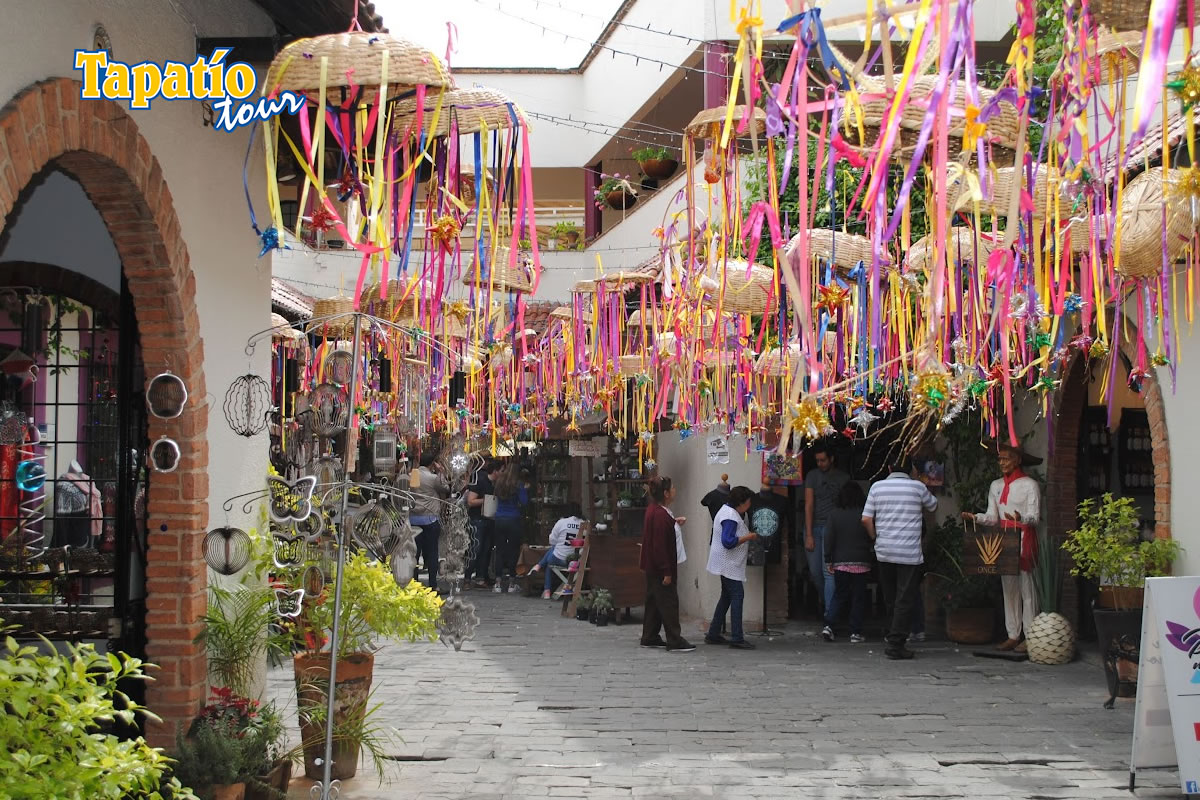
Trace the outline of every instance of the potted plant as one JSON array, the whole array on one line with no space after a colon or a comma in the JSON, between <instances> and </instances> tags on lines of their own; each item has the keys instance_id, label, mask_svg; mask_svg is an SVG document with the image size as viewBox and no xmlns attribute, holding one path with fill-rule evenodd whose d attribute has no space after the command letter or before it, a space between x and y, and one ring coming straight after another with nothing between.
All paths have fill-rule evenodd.
<instances>
[{"instance_id":1,"label":"potted plant","mask_svg":"<svg viewBox=\"0 0 1200 800\"><path fill-rule=\"evenodd\" d=\"M669 179L676 171L678 167L678 161L669 157L669 152L666 147L656 146L648 146L633 151L633 157L644 174L649 178L657 181Z\"/></svg>"},{"instance_id":2,"label":"potted plant","mask_svg":"<svg viewBox=\"0 0 1200 800\"><path fill-rule=\"evenodd\" d=\"M92 646L59 642L52 644L41 636L39 645L22 644L5 635L0 646L0 697L4 698L4 713L0 713L0 750L7 755L0 759L0 786L7 796L29 798L72 797L117 799L133 796L154 800L196 798L171 772L171 760L160 750L149 746L142 737L125 741L110 731L117 722L132 726L139 714L158 722L157 717L122 693L119 684L147 679L141 662L123 653L98 654ZM13 630L0 623L0 635ZM107 768L84 766L110 764Z\"/></svg>"},{"instance_id":3,"label":"potted plant","mask_svg":"<svg viewBox=\"0 0 1200 800\"><path fill-rule=\"evenodd\" d=\"M932 531L928 549L927 567L929 571L928 585L936 588L936 601L945 612L945 626L947 639L960 644L984 644L990 642L994 631L997 588L997 582L990 576L966 574L962 566L963 527L956 519L948 519Z\"/></svg>"},{"instance_id":4,"label":"potted plant","mask_svg":"<svg viewBox=\"0 0 1200 800\"><path fill-rule=\"evenodd\" d=\"M233 590L214 585L209 587L209 598L206 611L198 620L204 625L195 641L206 648L210 681L239 695L251 695L256 671L265 657L278 665L289 651L287 638L271 631L275 617L275 594L269 586L252 583L248 572L242 584ZM253 539L257 548L259 539Z\"/></svg>"},{"instance_id":5,"label":"potted plant","mask_svg":"<svg viewBox=\"0 0 1200 800\"><path fill-rule=\"evenodd\" d=\"M591 593L582 593L576 602L576 620L585 621L589 619L593 601Z\"/></svg>"},{"instance_id":6,"label":"potted plant","mask_svg":"<svg viewBox=\"0 0 1200 800\"><path fill-rule=\"evenodd\" d=\"M195 787L195 791L200 800L243 800L245 792L245 775L249 767L245 740L230 734L229 730L198 720L194 722L187 738L177 736L173 773L177 779Z\"/></svg>"},{"instance_id":7,"label":"potted plant","mask_svg":"<svg viewBox=\"0 0 1200 800\"><path fill-rule=\"evenodd\" d=\"M601 588L593 589L592 607L593 623L599 626L607 626L610 615L613 609L611 594L608 590Z\"/></svg>"},{"instance_id":8,"label":"potted plant","mask_svg":"<svg viewBox=\"0 0 1200 800\"><path fill-rule=\"evenodd\" d=\"M633 506L634 496L633 492L629 490L623 490L619 495L617 506L620 508L629 508Z\"/></svg>"},{"instance_id":9,"label":"potted plant","mask_svg":"<svg viewBox=\"0 0 1200 800\"><path fill-rule=\"evenodd\" d=\"M381 754L368 739L378 740L380 729L368 720L374 654L385 639L436 641L442 601L435 592L414 581L403 587L397 584L389 567L360 551L349 555L344 563L336 654L327 649L334 622L334 594L332 585L315 597L305 596L296 630L305 648L293 658L305 762L305 775L316 780L324 775L316 760L323 757L331 655L338 659L335 692L335 748L332 778L344 779L355 776L360 745L367 745L378 769L382 770Z\"/></svg>"},{"instance_id":10,"label":"potted plant","mask_svg":"<svg viewBox=\"0 0 1200 800\"><path fill-rule=\"evenodd\" d=\"M1038 535L1038 549L1033 574L1038 600L1039 612L1025 634L1029 660L1034 663L1049 665L1059 665L1069 663L1074 657L1076 638L1072 624L1059 611L1061 595L1062 577L1058 549L1051 546L1049 536L1043 532Z\"/></svg>"},{"instance_id":11,"label":"potted plant","mask_svg":"<svg viewBox=\"0 0 1200 800\"><path fill-rule=\"evenodd\" d=\"M611 175L602 174L602 182L594 193L594 200L598 208L608 207L615 210L626 210L634 205L637 199L637 191L629 179L618 173Z\"/></svg>"},{"instance_id":12,"label":"potted plant","mask_svg":"<svg viewBox=\"0 0 1200 800\"><path fill-rule=\"evenodd\" d=\"M556 223L554 230L559 239L565 242L568 247L575 247L579 242L581 235L577 225L572 221L564 220Z\"/></svg>"},{"instance_id":13,"label":"potted plant","mask_svg":"<svg viewBox=\"0 0 1200 800\"><path fill-rule=\"evenodd\" d=\"M1165 576L1179 553L1178 543L1168 539L1143 540L1136 506L1131 498L1115 498L1108 492L1098 500L1090 498L1079 504L1079 527L1069 532L1062 547L1073 559L1072 574L1099 582L1100 594L1092 608L1101 652L1110 691L1109 708L1116 696L1133 696L1136 692L1136 677L1140 651L1141 619L1145 577Z\"/></svg>"}]
</instances>

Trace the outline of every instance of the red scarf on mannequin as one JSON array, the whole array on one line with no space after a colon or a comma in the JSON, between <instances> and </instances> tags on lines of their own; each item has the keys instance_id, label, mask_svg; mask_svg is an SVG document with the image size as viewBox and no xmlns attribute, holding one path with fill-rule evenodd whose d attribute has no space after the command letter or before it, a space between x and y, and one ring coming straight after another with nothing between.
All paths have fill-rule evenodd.
<instances>
[{"instance_id":1,"label":"red scarf on mannequin","mask_svg":"<svg viewBox=\"0 0 1200 800\"><path fill-rule=\"evenodd\" d=\"M1024 520L1016 521L1004 519L1002 511L1000 523L1003 528L1017 528L1021 530L1020 543L1020 571L1032 571L1036 554L1036 536L1035 525ZM1006 504L1008 500L1010 487L1018 479L1028 477L1019 467L1003 477L1003 488L999 500L999 504Z\"/></svg>"}]
</instances>

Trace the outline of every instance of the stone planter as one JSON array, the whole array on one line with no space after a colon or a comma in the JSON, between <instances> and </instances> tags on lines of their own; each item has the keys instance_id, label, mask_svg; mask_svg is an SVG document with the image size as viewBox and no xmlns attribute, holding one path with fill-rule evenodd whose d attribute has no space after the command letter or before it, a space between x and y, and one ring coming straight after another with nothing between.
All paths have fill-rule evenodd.
<instances>
[{"instance_id":1,"label":"stone planter","mask_svg":"<svg viewBox=\"0 0 1200 800\"><path fill-rule=\"evenodd\" d=\"M990 643L993 639L994 623L994 614L992 608L960 608L946 611L946 634L948 639L959 644L983 644Z\"/></svg>"},{"instance_id":2,"label":"stone planter","mask_svg":"<svg viewBox=\"0 0 1200 800\"><path fill-rule=\"evenodd\" d=\"M318 706L323 710L327 703L327 691L329 671L329 653L301 654L294 656L294 663L298 708L301 714L301 735L304 746L305 776L316 781L323 777L323 765L316 764L324 755L325 726L304 721L306 708ZM373 656L365 653L356 653L338 661L336 678L334 719L335 728L353 724L365 714L370 693L373 673ZM356 775L360 742L335 738L332 757L331 778L344 780Z\"/></svg>"}]
</instances>

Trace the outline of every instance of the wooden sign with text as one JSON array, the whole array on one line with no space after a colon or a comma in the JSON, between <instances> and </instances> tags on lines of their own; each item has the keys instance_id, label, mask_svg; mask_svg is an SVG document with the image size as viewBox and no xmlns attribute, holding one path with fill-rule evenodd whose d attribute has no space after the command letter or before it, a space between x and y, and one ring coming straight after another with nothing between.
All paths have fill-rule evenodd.
<instances>
[{"instance_id":1,"label":"wooden sign with text","mask_svg":"<svg viewBox=\"0 0 1200 800\"><path fill-rule=\"evenodd\" d=\"M968 522L964 533L963 550L963 572L969 575L1017 575L1020 570L1020 530L1015 528L1004 528L986 525L973 525Z\"/></svg>"}]
</instances>

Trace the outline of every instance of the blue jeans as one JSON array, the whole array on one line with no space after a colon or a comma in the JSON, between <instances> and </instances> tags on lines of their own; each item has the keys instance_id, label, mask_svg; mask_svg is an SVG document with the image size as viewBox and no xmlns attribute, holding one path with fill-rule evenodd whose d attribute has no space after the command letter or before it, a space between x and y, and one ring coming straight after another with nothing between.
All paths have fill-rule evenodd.
<instances>
[{"instance_id":1,"label":"blue jeans","mask_svg":"<svg viewBox=\"0 0 1200 800\"><path fill-rule=\"evenodd\" d=\"M553 574L549 568L553 566L566 566L568 562L564 559L560 559L554 556L554 549L549 549L539 562L538 565L544 572L544 591L548 592L551 591Z\"/></svg>"},{"instance_id":2,"label":"blue jeans","mask_svg":"<svg viewBox=\"0 0 1200 800\"><path fill-rule=\"evenodd\" d=\"M827 607L824 624L833 627L842 608L849 602L849 624L851 634L862 634L864 617L867 605L867 587L870 573L854 573L835 571L832 582L835 587L833 602Z\"/></svg>"},{"instance_id":3,"label":"blue jeans","mask_svg":"<svg viewBox=\"0 0 1200 800\"><path fill-rule=\"evenodd\" d=\"M714 612L708 633L707 638L717 639L720 635L721 627L727 612L731 614L730 632L732 641L737 642L744 641L742 618L744 594L744 582L721 576L721 596Z\"/></svg>"},{"instance_id":4,"label":"blue jeans","mask_svg":"<svg viewBox=\"0 0 1200 800\"><path fill-rule=\"evenodd\" d=\"M813 528L814 549L810 552L806 549L805 553L810 574L810 579L821 597L826 614L833 603L834 587L833 577L826 574L824 556L825 526L814 523Z\"/></svg>"}]
</instances>

